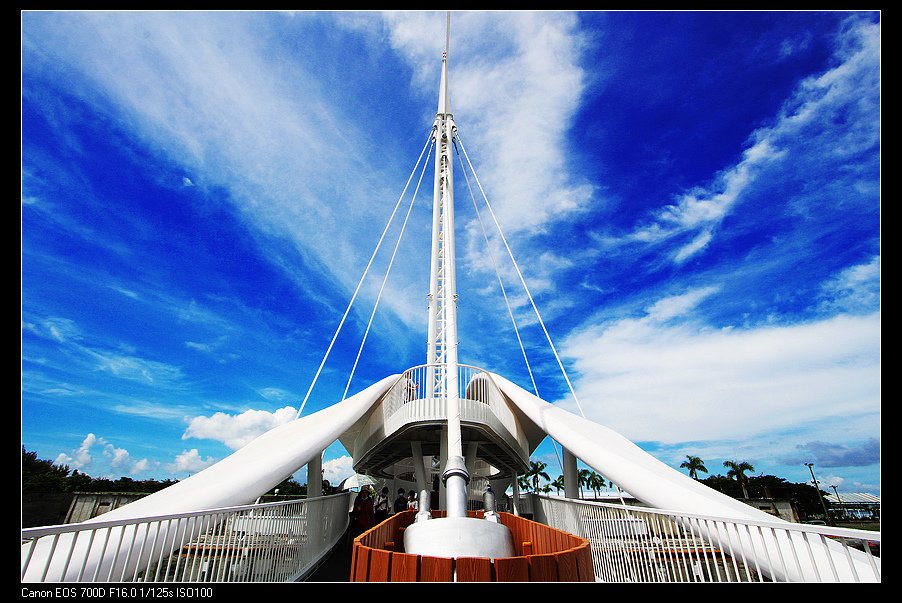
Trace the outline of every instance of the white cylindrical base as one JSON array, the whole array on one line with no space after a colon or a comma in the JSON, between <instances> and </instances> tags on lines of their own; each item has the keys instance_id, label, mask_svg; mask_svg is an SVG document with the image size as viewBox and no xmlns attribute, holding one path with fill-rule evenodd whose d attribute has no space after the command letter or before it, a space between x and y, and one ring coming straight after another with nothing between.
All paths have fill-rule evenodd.
<instances>
[{"instance_id":1,"label":"white cylindrical base","mask_svg":"<svg viewBox=\"0 0 902 603\"><path fill-rule=\"evenodd\" d=\"M440 557L479 557L494 558L516 556L512 536L509 529L502 524L482 519L467 517L444 517L410 525L404 532L404 549L406 553Z\"/></svg>"}]
</instances>

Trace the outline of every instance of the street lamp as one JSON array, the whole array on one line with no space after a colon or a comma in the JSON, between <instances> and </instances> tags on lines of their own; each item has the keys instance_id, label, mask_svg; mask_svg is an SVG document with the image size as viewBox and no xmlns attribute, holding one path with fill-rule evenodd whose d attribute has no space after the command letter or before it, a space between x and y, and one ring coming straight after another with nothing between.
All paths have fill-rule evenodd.
<instances>
[{"instance_id":1,"label":"street lamp","mask_svg":"<svg viewBox=\"0 0 902 603\"><path fill-rule=\"evenodd\" d=\"M817 494L823 510L824 512L825 520L828 524L833 525L833 523L831 520L821 493L818 482L814 474L813 469L814 463L804 463L809 469L811 473Z\"/></svg>"},{"instance_id":2,"label":"street lamp","mask_svg":"<svg viewBox=\"0 0 902 603\"><path fill-rule=\"evenodd\" d=\"M842 508L842 501L838 493L837 486L835 485L831 485L831 488L833 488L838 502L839 508L839 509L842 513L843 519L845 516L844 511Z\"/></svg>"}]
</instances>

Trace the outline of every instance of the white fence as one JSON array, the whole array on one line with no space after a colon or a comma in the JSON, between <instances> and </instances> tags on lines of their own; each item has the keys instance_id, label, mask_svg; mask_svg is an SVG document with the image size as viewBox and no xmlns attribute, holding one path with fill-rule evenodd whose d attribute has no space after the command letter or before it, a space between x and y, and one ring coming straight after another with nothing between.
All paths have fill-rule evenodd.
<instances>
[{"instance_id":1,"label":"white fence","mask_svg":"<svg viewBox=\"0 0 902 603\"><path fill-rule=\"evenodd\" d=\"M655 509L532 495L534 519L553 527L578 535L590 541L597 580L603 582L761 582L784 581L822 582L880 582L880 532L781 522L754 522L664 511Z\"/></svg>"},{"instance_id":2,"label":"white fence","mask_svg":"<svg viewBox=\"0 0 902 603\"><path fill-rule=\"evenodd\" d=\"M293 501L242 506L134 520L96 521L22 530L21 578L23 582L284 582L302 579L314 569L343 536L347 527L350 492L336 495Z\"/></svg>"}]
</instances>

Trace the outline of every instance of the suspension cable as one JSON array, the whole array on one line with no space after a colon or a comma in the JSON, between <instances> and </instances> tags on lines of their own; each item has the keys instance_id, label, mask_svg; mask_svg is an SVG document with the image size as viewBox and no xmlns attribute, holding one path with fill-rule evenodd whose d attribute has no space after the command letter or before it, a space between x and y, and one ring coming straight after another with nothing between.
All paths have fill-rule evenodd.
<instances>
[{"instance_id":1,"label":"suspension cable","mask_svg":"<svg viewBox=\"0 0 902 603\"><path fill-rule=\"evenodd\" d=\"M341 400L345 400L348 392L372 324L394 261L408 222L419 189L433 149L435 145L430 145L429 152L424 163L420 176L413 194L404 220L388 265L361 342L351 371L344 391Z\"/></svg>"},{"instance_id":2,"label":"suspension cable","mask_svg":"<svg viewBox=\"0 0 902 603\"><path fill-rule=\"evenodd\" d=\"M341 329L359 292L362 285L397 211L421 160L432 140L432 132L430 129L430 133L417 161L394 208L366 267L343 315L305 396L296 415L296 418L300 417L328 357L333 347Z\"/></svg>"},{"instance_id":3,"label":"suspension cable","mask_svg":"<svg viewBox=\"0 0 902 603\"><path fill-rule=\"evenodd\" d=\"M486 230L479 211L466 170L459 152L458 157L461 167L474 208L477 217L480 225L489 255L492 262L511 321L518 341L536 397L541 397L521 338L515 318L504 287L502 278L489 242ZM553 437L551 441L555 454L562 472L564 471L564 464ZM457 150L457 135L455 132L454 145Z\"/></svg>"},{"instance_id":4,"label":"suspension cable","mask_svg":"<svg viewBox=\"0 0 902 603\"><path fill-rule=\"evenodd\" d=\"M520 348L523 355L527 370L536 396L539 397L539 393L518 328L511 306L509 302L500 272L490 245L486 230L479 211L466 170L464 167L460 152L457 153L462 172L479 222L489 255L494 268L509 316L512 322L516 337ZM452 142L457 150L456 138L456 134Z\"/></svg>"},{"instance_id":5,"label":"suspension cable","mask_svg":"<svg viewBox=\"0 0 902 603\"><path fill-rule=\"evenodd\" d=\"M458 135L458 139L460 142L461 149L474 176L475 181L481 192L502 240L506 248L524 289L547 339L559 366L573 398L576 403L581 415L585 418L585 415L575 391L540 314L523 276L492 208L488 200L484 190L473 167L462 141Z\"/></svg>"}]
</instances>

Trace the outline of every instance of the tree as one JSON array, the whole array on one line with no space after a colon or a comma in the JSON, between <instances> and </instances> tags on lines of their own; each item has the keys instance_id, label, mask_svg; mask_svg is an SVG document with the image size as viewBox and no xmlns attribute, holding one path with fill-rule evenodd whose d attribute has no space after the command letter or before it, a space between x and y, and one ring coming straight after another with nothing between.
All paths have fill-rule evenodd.
<instances>
[{"instance_id":1,"label":"tree","mask_svg":"<svg viewBox=\"0 0 902 603\"><path fill-rule=\"evenodd\" d=\"M37 458L37 453L28 451L22 445L22 492L40 492L44 493L69 491L67 480L70 470L68 466L56 465L50 461Z\"/></svg>"},{"instance_id":2,"label":"tree","mask_svg":"<svg viewBox=\"0 0 902 603\"><path fill-rule=\"evenodd\" d=\"M528 492L531 486L527 475L519 475L517 479L520 489Z\"/></svg>"},{"instance_id":3,"label":"tree","mask_svg":"<svg viewBox=\"0 0 902 603\"><path fill-rule=\"evenodd\" d=\"M689 476L693 479L698 480L698 472L708 473L708 471L704 464L704 462L699 456L687 455L687 460L680 464L680 468L688 469Z\"/></svg>"},{"instance_id":4,"label":"tree","mask_svg":"<svg viewBox=\"0 0 902 603\"><path fill-rule=\"evenodd\" d=\"M587 469L581 469L578 473L578 481L580 492L580 498L583 498L583 491L582 489L584 485L588 490L589 486L589 481L591 472Z\"/></svg>"},{"instance_id":5,"label":"tree","mask_svg":"<svg viewBox=\"0 0 902 603\"><path fill-rule=\"evenodd\" d=\"M550 482L550 478L545 471L547 464L541 461L530 461L530 468L525 475L526 479L531 480L533 490L537 492L539 491L539 478L542 478Z\"/></svg>"},{"instance_id":6,"label":"tree","mask_svg":"<svg viewBox=\"0 0 902 603\"><path fill-rule=\"evenodd\" d=\"M560 475L549 485L556 490L559 495L561 490L565 490L564 475Z\"/></svg>"},{"instance_id":7,"label":"tree","mask_svg":"<svg viewBox=\"0 0 902 603\"><path fill-rule=\"evenodd\" d=\"M743 492L744 498L750 498L748 492L747 486L748 478L745 474L746 471L752 472L756 469L749 463L744 461L738 463L732 460L724 461L723 466L729 469L727 473L727 478L734 478L740 483Z\"/></svg>"},{"instance_id":8,"label":"tree","mask_svg":"<svg viewBox=\"0 0 902 603\"><path fill-rule=\"evenodd\" d=\"M595 497L597 500L599 491L608 485L604 477L592 470L589 475L588 480L587 487L595 492Z\"/></svg>"},{"instance_id":9,"label":"tree","mask_svg":"<svg viewBox=\"0 0 902 603\"><path fill-rule=\"evenodd\" d=\"M268 492L268 494L274 494L276 489L278 489L280 495L289 495L296 496L303 495L307 493L306 485L303 486L296 482L293 477L289 477L281 482Z\"/></svg>"}]
</instances>

